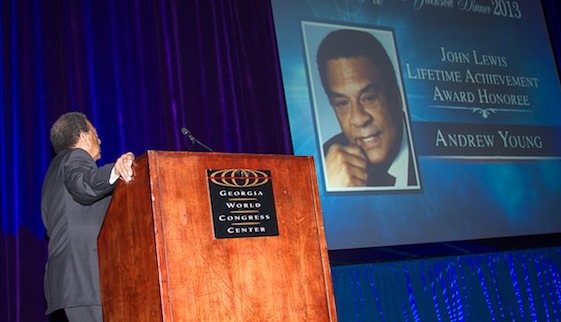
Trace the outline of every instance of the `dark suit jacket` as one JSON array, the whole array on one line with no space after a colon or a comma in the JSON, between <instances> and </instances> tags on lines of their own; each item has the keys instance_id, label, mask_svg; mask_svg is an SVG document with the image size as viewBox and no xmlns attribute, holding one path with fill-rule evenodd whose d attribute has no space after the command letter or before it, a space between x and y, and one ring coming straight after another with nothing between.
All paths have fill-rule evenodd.
<instances>
[{"instance_id":1,"label":"dark suit jacket","mask_svg":"<svg viewBox=\"0 0 561 322\"><path fill-rule=\"evenodd\" d=\"M97 240L110 200L110 195L114 188L109 182L111 171L113 164L108 164L99 168L90 155L82 149L74 149L59 152L51 162L45 176L41 196L41 208L42 218L49 239L48 248L48 258L45 270L44 288L47 305L47 314L62 308L76 306L101 305L97 245Z\"/></svg>"}]
</instances>

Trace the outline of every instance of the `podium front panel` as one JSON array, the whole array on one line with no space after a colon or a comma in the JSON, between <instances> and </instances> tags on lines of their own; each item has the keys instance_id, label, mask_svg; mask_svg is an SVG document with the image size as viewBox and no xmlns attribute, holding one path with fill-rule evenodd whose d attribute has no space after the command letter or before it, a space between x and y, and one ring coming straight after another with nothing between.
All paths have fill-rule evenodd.
<instances>
[{"instance_id":1,"label":"podium front panel","mask_svg":"<svg viewBox=\"0 0 561 322\"><path fill-rule=\"evenodd\" d=\"M157 266L155 270L146 267L146 274L157 276L159 283L158 295L162 321L336 321L329 265L317 188L315 168L311 157L264 155L150 151L138 161L140 167L148 168L149 179L118 186L124 190L140 190L135 185L148 186L149 193L137 198L149 198L150 207L143 210L135 209L131 220L138 216L150 217L153 239L140 244L153 250L145 253L154 260L142 260L147 265ZM272 188L274 213L270 216L260 212L260 204L249 204L255 208L254 212L238 211L232 203L232 213L216 213L211 203L226 198L243 204L264 202L251 196L263 196L259 187L241 189L234 184L225 184L216 195L210 195L209 169L225 173L247 170L251 173L267 173L267 187ZM215 237L215 220L232 220L231 237ZM259 228L263 236L251 234L259 224L259 220L275 220L274 224L278 229L275 235L267 235L266 228ZM256 221L242 224L235 222L238 213ZM106 220L115 214L123 205L111 207ZM117 199L126 199L116 191L112 204L121 203ZM152 281L150 289L154 293L153 278L142 279ZM244 231L252 236L244 238ZM143 252L136 251L135 257ZM147 200L138 200L139 204Z\"/></svg>"}]
</instances>

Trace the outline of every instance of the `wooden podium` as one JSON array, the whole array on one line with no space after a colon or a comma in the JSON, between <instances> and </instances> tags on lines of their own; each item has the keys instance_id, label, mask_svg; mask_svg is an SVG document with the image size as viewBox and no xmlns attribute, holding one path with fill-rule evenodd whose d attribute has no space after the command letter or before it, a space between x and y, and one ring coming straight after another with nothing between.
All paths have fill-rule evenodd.
<instances>
[{"instance_id":1,"label":"wooden podium","mask_svg":"<svg viewBox=\"0 0 561 322\"><path fill-rule=\"evenodd\" d=\"M337 321L335 304L314 164L311 157L296 156L187 152L148 151L136 159L134 180L130 183L118 182L98 241L103 312L105 322L123 321L145 322L213 321L260 321ZM270 200L269 211L263 212ZM228 211L219 208L226 204Z\"/></svg>"}]
</instances>

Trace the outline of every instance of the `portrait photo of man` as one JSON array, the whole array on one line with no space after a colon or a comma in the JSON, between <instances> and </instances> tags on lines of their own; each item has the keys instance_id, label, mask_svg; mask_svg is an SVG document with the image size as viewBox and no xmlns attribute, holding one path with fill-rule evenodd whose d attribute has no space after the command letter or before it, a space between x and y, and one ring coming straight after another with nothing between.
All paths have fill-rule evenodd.
<instances>
[{"instance_id":1,"label":"portrait photo of man","mask_svg":"<svg viewBox=\"0 0 561 322\"><path fill-rule=\"evenodd\" d=\"M355 28L326 25L324 29L329 29L314 50L309 45L308 63L311 69L315 66L318 79L314 88L316 123L319 133L324 175L327 191L388 190L411 190L420 189L419 177L411 137L404 96L394 66L384 45L373 35L374 31ZM378 32L393 41L391 31L383 30ZM318 33L305 35L305 39L309 39ZM335 118L336 122L322 121L329 118ZM322 25L316 25L320 31ZM319 103L327 100L327 104Z\"/></svg>"}]
</instances>

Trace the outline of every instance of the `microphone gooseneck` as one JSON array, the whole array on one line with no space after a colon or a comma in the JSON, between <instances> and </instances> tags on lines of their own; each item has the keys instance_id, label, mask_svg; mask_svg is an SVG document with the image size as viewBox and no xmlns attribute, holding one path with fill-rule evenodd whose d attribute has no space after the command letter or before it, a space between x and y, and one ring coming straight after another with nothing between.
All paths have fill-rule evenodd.
<instances>
[{"instance_id":1,"label":"microphone gooseneck","mask_svg":"<svg viewBox=\"0 0 561 322\"><path fill-rule=\"evenodd\" d=\"M213 150L204 144L194 137L190 131L185 127L182 127L181 129L181 133L185 136L187 136L192 143L191 147L192 146L195 144L197 144L201 146L210 152L214 152Z\"/></svg>"}]
</instances>

